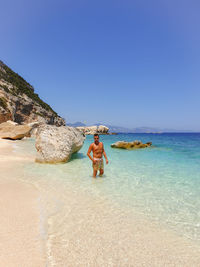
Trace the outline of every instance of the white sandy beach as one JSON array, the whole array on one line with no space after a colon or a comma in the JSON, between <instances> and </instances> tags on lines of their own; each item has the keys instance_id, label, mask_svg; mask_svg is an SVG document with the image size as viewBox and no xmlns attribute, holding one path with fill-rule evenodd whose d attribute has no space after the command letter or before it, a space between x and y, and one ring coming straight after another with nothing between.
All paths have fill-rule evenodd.
<instances>
[{"instance_id":1,"label":"white sandy beach","mask_svg":"<svg viewBox=\"0 0 200 267\"><path fill-rule=\"evenodd\" d=\"M24 160L19 156L17 156L12 153L14 142L0 139L0 167L1 171L0 176L0 205L1 209L0 218L0 266L5 267L31 266L36 267L45 266L45 261L44 244L43 244L40 232L40 217L38 203L38 199L39 195L37 190L32 186L16 180L16 178L20 176L20 171L18 167L18 162Z\"/></svg>"},{"instance_id":2,"label":"white sandy beach","mask_svg":"<svg viewBox=\"0 0 200 267\"><path fill-rule=\"evenodd\" d=\"M40 210L38 204L38 200L40 192L32 185L15 179L23 173L18 164L24 160L34 160L25 158L12 152L13 141L0 140L0 166L1 170L0 179L0 192L1 196L0 201L1 206L0 221L0 266L4 267L39 266L132 266L140 267L143 266L192 266L196 267L200 266L200 248L195 244L184 238L178 236L174 233L168 230L159 228L156 224L149 221L141 216L132 214L115 206L114 210L109 201L103 203L94 197L84 192L74 192L69 190L66 195L66 202L69 208L69 213L64 221L61 220L64 214L62 210L56 216L60 217L61 222L60 225L53 225L54 220L49 218L47 232L49 236L46 244L48 248L45 247L45 243L41 235L41 231ZM54 234L56 228L62 228L63 224L66 228L60 229L59 235Z\"/></svg>"}]
</instances>

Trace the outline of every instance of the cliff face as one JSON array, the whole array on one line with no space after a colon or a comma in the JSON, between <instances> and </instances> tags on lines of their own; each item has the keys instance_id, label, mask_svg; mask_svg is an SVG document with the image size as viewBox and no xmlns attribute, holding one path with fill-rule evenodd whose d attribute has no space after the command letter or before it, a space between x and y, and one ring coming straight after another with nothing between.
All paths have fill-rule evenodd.
<instances>
[{"instance_id":1,"label":"cliff face","mask_svg":"<svg viewBox=\"0 0 200 267\"><path fill-rule=\"evenodd\" d=\"M14 121L18 123L29 123L35 121L43 122L49 124L57 125L58 126L65 125L65 120L59 116L51 107L40 99L38 95L34 92L34 88L20 76L14 72L0 60L0 123L10 120Z\"/></svg>"}]
</instances>

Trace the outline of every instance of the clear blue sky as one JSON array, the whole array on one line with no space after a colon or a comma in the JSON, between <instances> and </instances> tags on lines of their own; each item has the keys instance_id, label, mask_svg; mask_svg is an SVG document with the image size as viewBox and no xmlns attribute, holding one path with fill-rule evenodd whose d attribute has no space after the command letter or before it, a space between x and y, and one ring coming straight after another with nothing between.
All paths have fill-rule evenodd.
<instances>
[{"instance_id":1,"label":"clear blue sky","mask_svg":"<svg viewBox=\"0 0 200 267\"><path fill-rule=\"evenodd\" d=\"M38 0L9 0L1 1L0 32L0 59L31 83L41 98L48 103L62 116L69 122L81 121L90 124L97 122L130 127L147 126L166 128L200 130L200 0L195 0L154 0L103 0L99 1L93 0L50 0L46 1Z\"/></svg>"}]
</instances>

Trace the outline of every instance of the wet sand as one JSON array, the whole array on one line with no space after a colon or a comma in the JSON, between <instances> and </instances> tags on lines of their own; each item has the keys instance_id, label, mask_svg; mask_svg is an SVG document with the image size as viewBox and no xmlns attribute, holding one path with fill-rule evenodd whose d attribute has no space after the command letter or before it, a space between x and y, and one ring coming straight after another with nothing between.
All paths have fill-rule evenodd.
<instances>
[{"instance_id":1,"label":"wet sand","mask_svg":"<svg viewBox=\"0 0 200 267\"><path fill-rule=\"evenodd\" d=\"M200 266L200 247L189 240L179 236L175 233L152 222L137 213L133 214L126 210L109 201L103 200L91 195L86 192L79 192L75 191L71 188L62 191L62 184L52 184L48 194L63 200L57 213L52 213L49 217L44 230L44 224L41 225L41 217L39 203L40 194L44 194L49 185L50 181L43 183L39 192L35 187L28 183L17 180L16 178L23 174L20 166L20 162L29 160L33 161L33 157L23 159L23 155L17 155L12 152L13 146L12 141L0 140L0 192L1 196L0 201L1 210L0 219L0 266L5 267L28 266L56 266L60 267L89 266L93 267L98 266L132 266L136 267L149 266L153 267L174 266L191 266L196 267ZM48 234L46 241L41 232L41 229ZM48 209L53 208L53 203L49 203ZM26 180L25 176L22 180Z\"/></svg>"}]
</instances>

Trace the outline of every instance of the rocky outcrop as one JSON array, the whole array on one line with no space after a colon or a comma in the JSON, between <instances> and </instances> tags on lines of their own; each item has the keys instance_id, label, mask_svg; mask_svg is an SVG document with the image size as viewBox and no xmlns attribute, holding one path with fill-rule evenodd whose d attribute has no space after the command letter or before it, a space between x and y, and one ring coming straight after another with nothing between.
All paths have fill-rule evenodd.
<instances>
[{"instance_id":1,"label":"rocky outcrop","mask_svg":"<svg viewBox=\"0 0 200 267\"><path fill-rule=\"evenodd\" d=\"M40 99L38 95L34 92L34 88L20 76L14 72L7 66L2 62L0 60L0 123L10 120L14 121L21 124L24 123L29 123L34 121L38 121L42 123L45 123L60 126L65 124L65 120L58 115L50 106Z\"/></svg>"},{"instance_id":2,"label":"rocky outcrop","mask_svg":"<svg viewBox=\"0 0 200 267\"><path fill-rule=\"evenodd\" d=\"M100 127L99 125L97 130L99 134L103 133L101 134L107 134L109 130L109 128L103 125L100 125Z\"/></svg>"},{"instance_id":3,"label":"rocky outcrop","mask_svg":"<svg viewBox=\"0 0 200 267\"><path fill-rule=\"evenodd\" d=\"M14 140L21 139L25 137L30 137L30 133L32 129L32 127L28 125L20 125L11 121L9 121L0 124L0 138L6 139L10 139Z\"/></svg>"},{"instance_id":4,"label":"rocky outcrop","mask_svg":"<svg viewBox=\"0 0 200 267\"><path fill-rule=\"evenodd\" d=\"M39 127L36 133L36 141L35 146L37 150L36 158L36 162L45 163L52 163L67 162L70 158L72 154L80 150L83 145L85 138L82 132L72 127L67 127L63 126L59 127L48 125L44 125Z\"/></svg>"},{"instance_id":5,"label":"rocky outcrop","mask_svg":"<svg viewBox=\"0 0 200 267\"><path fill-rule=\"evenodd\" d=\"M88 135L92 135L96 133L101 134L108 134L109 130L109 128L103 125L98 125L100 126L90 126L80 127L76 127L77 129L81 131L85 134Z\"/></svg>"},{"instance_id":6,"label":"rocky outcrop","mask_svg":"<svg viewBox=\"0 0 200 267\"><path fill-rule=\"evenodd\" d=\"M119 141L113 144L111 144L111 147L114 148L129 149L137 149L149 147L152 145L152 142L147 142L149 143L144 144L140 141L134 140L136 141L129 142L123 141Z\"/></svg>"}]
</instances>

